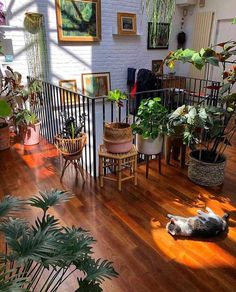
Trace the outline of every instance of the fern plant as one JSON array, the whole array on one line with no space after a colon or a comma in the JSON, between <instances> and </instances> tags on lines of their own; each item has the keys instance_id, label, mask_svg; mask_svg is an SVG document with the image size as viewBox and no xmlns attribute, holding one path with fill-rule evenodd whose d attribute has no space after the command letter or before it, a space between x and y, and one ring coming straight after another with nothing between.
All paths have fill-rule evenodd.
<instances>
[{"instance_id":1,"label":"fern plant","mask_svg":"<svg viewBox=\"0 0 236 292\"><path fill-rule=\"evenodd\" d=\"M110 279L119 276L109 261L100 259L96 260L92 257L92 245L95 241L88 231L81 228L73 227L69 228L60 226L58 219L48 213L49 209L70 199L72 195L65 191L52 190L47 192L40 192L39 196L31 198L27 201L23 201L13 196L6 196L0 203L0 233L5 237L5 250L0 253L0 291L35 291L36 287L38 291L57 291L65 281L69 281L72 274L77 272L81 275L78 279L78 285L74 290L81 292L97 292L102 291L101 284L106 278ZM22 211L27 205L42 210L42 216L36 218L33 226L24 220L15 217L16 212Z\"/></svg>"}]
</instances>

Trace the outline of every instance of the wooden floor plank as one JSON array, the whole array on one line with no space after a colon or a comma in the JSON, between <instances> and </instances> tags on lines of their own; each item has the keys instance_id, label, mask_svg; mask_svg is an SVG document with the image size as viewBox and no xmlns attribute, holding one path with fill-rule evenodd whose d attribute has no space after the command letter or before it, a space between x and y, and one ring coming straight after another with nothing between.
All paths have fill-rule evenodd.
<instances>
[{"instance_id":1,"label":"wooden floor plank","mask_svg":"<svg viewBox=\"0 0 236 292\"><path fill-rule=\"evenodd\" d=\"M57 206L51 210L52 214L59 218L61 223L67 226L76 225L89 229L98 242L94 247L95 256L109 259L113 261L116 269L120 274L120 278L104 283L104 291L111 292L201 291L235 291L236 285L236 147L232 147L227 150L228 161L225 182L222 187L214 188L205 188L195 185L187 179L187 169L181 170L176 162L168 167L163 161L162 176L157 173L157 161L150 161L149 180L145 176L145 165L138 165L138 186L136 187L130 182L125 182L120 193L116 188L116 184L107 181L103 189L99 187L98 182L88 177L85 183L79 178L76 182L73 169L69 168L61 184L60 179L60 173L62 166L62 160L54 146L42 141L38 146L24 147L17 142L10 150L0 152L0 196L11 193L26 198L36 194L41 190L54 188L71 190L76 196L71 201L62 206ZM228 235L219 237L209 240L199 241L191 239L181 240L172 238L165 230L167 213L175 213L179 215L188 216L195 214L196 210L208 206L221 215L225 212L229 212L231 216ZM72 291L76 281L76 277L72 277L70 281L63 286L60 291ZM37 211L28 211L23 214L31 221L38 215Z\"/></svg>"}]
</instances>

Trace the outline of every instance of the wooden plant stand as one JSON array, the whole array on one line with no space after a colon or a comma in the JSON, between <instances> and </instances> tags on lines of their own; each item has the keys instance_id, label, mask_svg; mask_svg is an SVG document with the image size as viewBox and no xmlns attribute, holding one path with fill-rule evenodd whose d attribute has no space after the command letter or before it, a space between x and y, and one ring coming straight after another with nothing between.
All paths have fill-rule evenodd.
<instances>
[{"instance_id":1,"label":"wooden plant stand","mask_svg":"<svg viewBox=\"0 0 236 292\"><path fill-rule=\"evenodd\" d=\"M112 181L116 181L118 186L118 190L121 191L122 182L132 179L134 180L134 185L137 185L137 151L135 145L133 145L132 149L127 153L118 154L108 153L104 145L100 145L99 148L99 170L100 186L103 187L104 183L104 179L110 180ZM115 178L107 175L106 172L107 168L112 169L113 169L116 176ZM130 175L126 176L122 176L122 173L125 168L129 168L130 170Z\"/></svg>"}]
</instances>

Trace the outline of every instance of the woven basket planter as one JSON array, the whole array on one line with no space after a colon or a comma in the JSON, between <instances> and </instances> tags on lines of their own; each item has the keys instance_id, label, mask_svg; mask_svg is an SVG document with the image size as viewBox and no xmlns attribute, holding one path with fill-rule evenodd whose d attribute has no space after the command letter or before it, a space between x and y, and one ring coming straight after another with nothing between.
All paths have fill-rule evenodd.
<instances>
[{"instance_id":1,"label":"woven basket planter","mask_svg":"<svg viewBox=\"0 0 236 292\"><path fill-rule=\"evenodd\" d=\"M108 152L115 153L125 153L130 151L132 147L133 141L133 136L131 126L127 123L106 123L104 126L104 134L103 141L104 139L104 144Z\"/></svg>"},{"instance_id":2,"label":"woven basket planter","mask_svg":"<svg viewBox=\"0 0 236 292\"><path fill-rule=\"evenodd\" d=\"M81 133L81 136L77 138L73 139L65 139L60 136L62 135L57 135L55 138L56 142L55 144L58 149L63 155L68 156L77 154L82 151L87 141L87 136L85 133Z\"/></svg>"},{"instance_id":3,"label":"woven basket planter","mask_svg":"<svg viewBox=\"0 0 236 292\"><path fill-rule=\"evenodd\" d=\"M190 153L190 158L188 170L188 176L190 180L199 185L211 187L219 186L219 185L223 184L225 175L226 158L223 155L221 158L217 163L213 163L201 161L195 157L199 157L199 151L194 151ZM204 150L203 153L204 155Z\"/></svg>"}]
</instances>

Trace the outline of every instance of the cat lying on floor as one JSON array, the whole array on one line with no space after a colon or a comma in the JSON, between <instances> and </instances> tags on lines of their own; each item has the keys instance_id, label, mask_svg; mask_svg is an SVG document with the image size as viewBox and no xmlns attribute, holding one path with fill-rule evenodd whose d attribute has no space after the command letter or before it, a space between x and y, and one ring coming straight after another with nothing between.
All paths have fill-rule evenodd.
<instances>
[{"instance_id":1,"label":"cat lying on floor","mask_svg":"<svg viewBox=\"0 0 236 292\"><path fill-rule=\"evenodd\" d=\"M197 211L197 216L187 218L173 215L169 214L167 216L171 221L167 223L166 228L169 233L174 236L182 236L205 237L211 237L219 234L223 232L227 229L228 224L229 214L225 214L221 217L215 214L210 208L206 208L208 214L200 210Z\"/></svg>"}]
</instances>

